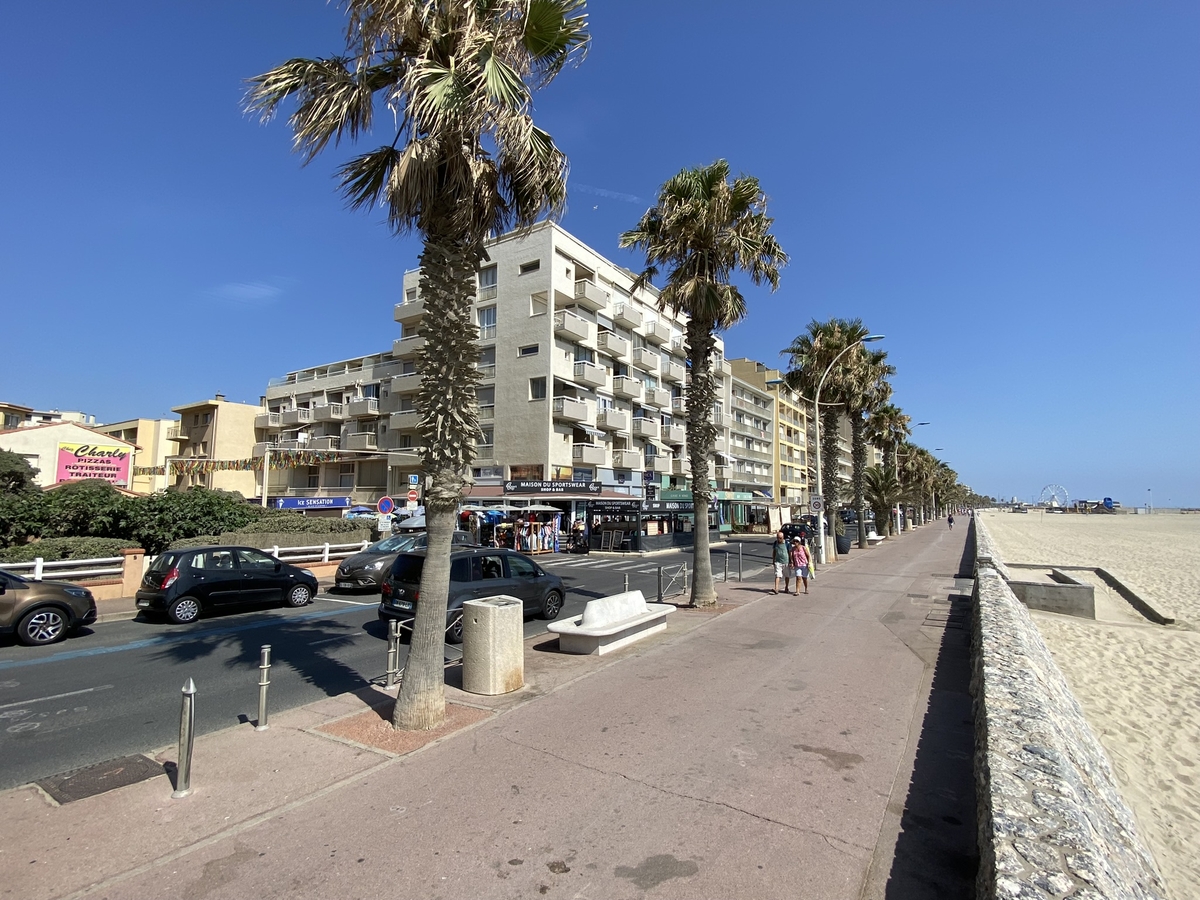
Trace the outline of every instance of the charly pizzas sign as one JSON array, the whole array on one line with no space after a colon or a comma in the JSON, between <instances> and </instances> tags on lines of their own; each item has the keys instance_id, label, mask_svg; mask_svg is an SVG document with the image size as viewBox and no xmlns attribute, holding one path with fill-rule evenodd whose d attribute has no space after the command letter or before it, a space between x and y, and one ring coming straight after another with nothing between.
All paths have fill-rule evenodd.
<instances>
[{"instance_id":1,"label":"charly pizzas sign","mask_svg":"<svg viewBox=\"0 0 1200 900\"><path fill-rule=\"evenodd\" d=\"M85 443L59 443L56 482L86 479L101 479L116 485L128 486L131 460L130 449L126 446Z\"/></svg>"}]
</instances>

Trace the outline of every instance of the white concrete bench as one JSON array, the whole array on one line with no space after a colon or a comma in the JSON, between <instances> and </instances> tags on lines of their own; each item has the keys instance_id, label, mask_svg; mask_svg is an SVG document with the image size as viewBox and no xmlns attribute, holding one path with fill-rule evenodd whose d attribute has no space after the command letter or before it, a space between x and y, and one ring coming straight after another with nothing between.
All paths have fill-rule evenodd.
<instances>
[{"instance_id":1,"label":"white concrete bench","mask_svg":"<svg viewBox=\"0 0 1200 900\"><path fill-rule=\"evenodd\" d=\"M559 622L553 622L548 625L548 630L559 635L559 645L563 652L588 655L601 655L637 641L649 635L665 629L667 615L676 609L672 605L646 602L640 589L588 601L582 615Z\"/></svg>"},{"instance_id":2,"label":"white concrete bench","mask_svg":"<svg viewBox=\"0 0 1200 900\"><path fill-rule=\"evenodd\" d=\"M883 542L884 538L874 531L868 531L867 538L868 546L871 547L877 546L879 543Z\"/></svg>"}]
</instances>

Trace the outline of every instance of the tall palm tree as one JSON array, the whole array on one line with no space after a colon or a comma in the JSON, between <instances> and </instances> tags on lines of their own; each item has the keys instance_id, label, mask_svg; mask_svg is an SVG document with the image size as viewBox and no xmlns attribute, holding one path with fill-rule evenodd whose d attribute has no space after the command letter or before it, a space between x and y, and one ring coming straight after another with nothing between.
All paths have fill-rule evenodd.
<instances>
[{"instance_id":1,"label":"tall palm tree","mask_svg":"<svg viewBox=\"0 0 1200 900\"><path fill-rule=\"evenodd\" d=\"M292 59L250 80L246 108L269 120L287 99L296 99L290 119L295 149L308 163L332 143L364 137L377 125L386 132L383 145L350 160L338 169L341 190L352 209L385 206L392 231L422 236L420 290L427 305L422 327L427 342L419 361L422 378L417 400L422 461L427 481L425 504L429 540L410 655L392 719L396 728L429 730L444 721L444 637L452 531L479 433L475 393L476 331L471 316L477 274L488 234L531 225L546 213L557 214L565 202L567 161L548 133L536 127L530 114L532 95L587 49L588 35L584 0L475 0L468 2L345 0L349 21L344 55L322 59Z\"/></svg>"},{"instance_id":2,"label":"tall palm tree","mask_svg":"<svg viewBox=\"0 0 1200 900\"><path fill-rule=\"evenodd\" d=\"M911 434L910 417L904 414L900 408L891 403L885 403L870 414L867 422L868 436L883 453L883 466L892 472L899 484L899 471L897 465L897 450ZM887 527L887 534L892 535L894 522L889 512Z\"/></svg>"},{"instance_id":3,"label":"tall palm tree","mask_svg":"<svg viewBox=\"0 0 1200 900\"><path fill-rule=\"evenodd\" d=\"M859 364L853 369L852 380L846 386L845 400L851 429L852 465L852 488L858 524L858 542L860 550L868 547L865 524L864 476L867 466L866 460L868 447L867 420L871 413L887 402L891 395L892 389L888 379L895 374L895 368L886 362L887 351L872 351L863 347L859 354Z\"/></svg>"},{"instance_id":4,"label":"tall palm tree","mask_svg":"<svg viewBox=\"0 0 1200 900\"><path fill-rule=\"evenodd\" d=\"M716 331L730 327L745 317L747 310L741 291L729 281L735 269L746 272L757 286L767 282L774 291L779 285L779 271L789 259L770 231L774 220L766 213L766 199L756 178L744 175L730 181L729 164L721 159L709 166L682 170L662 186L655 206L647 210L635 228L621 235L620 246L640 248L646 255L646 266L634 286L648 285L664 266L667 280L659 296L660 308L687 313L686 348L691 375L686 391L686 435L691 466L695 517L692 605L715 605L717 599L711 571L707 517L712 494L709 478L709 462L717 436L712 414L716 396L712 373Z\"/></svg>"},{"instance_id":5,"label":"tall palm tree","mask_svg":"<svg viewBox=\"0 0 1200 900\"><path fill-rule=\"evenodd\" d=\"M822 473L822 482L817 489L823 497L826 509L828 546L827 555L836 556L835 521L841 493L838 472L838 424L854 382L855 373L866 353L861 347L837 359L848 347L860 341L870 333L860 319L849 320L834 318L826 322L810 321L805 332L797 337L782 353L788 357L788 370L783 377L788 386L805 396L820 400L821 409L813 412L820 417L821 441L821 458L827 461ZM821 398L815 397L817 387L827 369L830 373L825 379ZM828 369L836 359L838 364L832 369Z\"/></svg>"},{"instance_id":6,"label":"tall palm tree","mask_svg":"<svg viewBox=\"0 0 1200 900\"><path fill-rule=\"evenodd\" d=\"M877 524L885 518L890 521L892 509L903 499L903 490L894 470L886 466L869 466L864 473L865 496L875 514Z\"/></svg>"}]
</instances>

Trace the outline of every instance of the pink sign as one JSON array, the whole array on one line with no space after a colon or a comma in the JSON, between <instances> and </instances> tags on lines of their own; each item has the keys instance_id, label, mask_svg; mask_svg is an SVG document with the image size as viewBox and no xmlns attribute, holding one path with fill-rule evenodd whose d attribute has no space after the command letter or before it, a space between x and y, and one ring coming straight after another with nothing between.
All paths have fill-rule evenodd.
<instances>
[{"instance_id":1,"label":"pink sign","mask_svg":"<svg viewBox=\"0 0 1200 900\"><path fill-rule=\"evenodd\" d=\"M100 479L116 485L128 486L132 456L129 446L103 445L83 443L59 443L56 482L86 479Z\"/></svg>"}]
</instances>

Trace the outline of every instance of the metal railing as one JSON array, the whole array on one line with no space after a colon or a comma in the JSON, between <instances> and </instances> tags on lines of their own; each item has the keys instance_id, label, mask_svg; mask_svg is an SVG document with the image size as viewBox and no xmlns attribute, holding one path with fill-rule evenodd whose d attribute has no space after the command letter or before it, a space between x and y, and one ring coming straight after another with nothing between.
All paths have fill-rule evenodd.
<instances>
[{"instance_id":1,"label":"metal railing","mask_svg":"<svg viewBox=\"0 0 1200 900\"><path fill-rule=\"evenodd\" d=\"M0 569L20 575L34 581L42 581L48 570L53 579L72 579L111 576L120 577L123 573L123 557L94 558L79 560L67 560L48 562L39 557L30 562L0 563Z\"/></svg>"}]
</instances>

